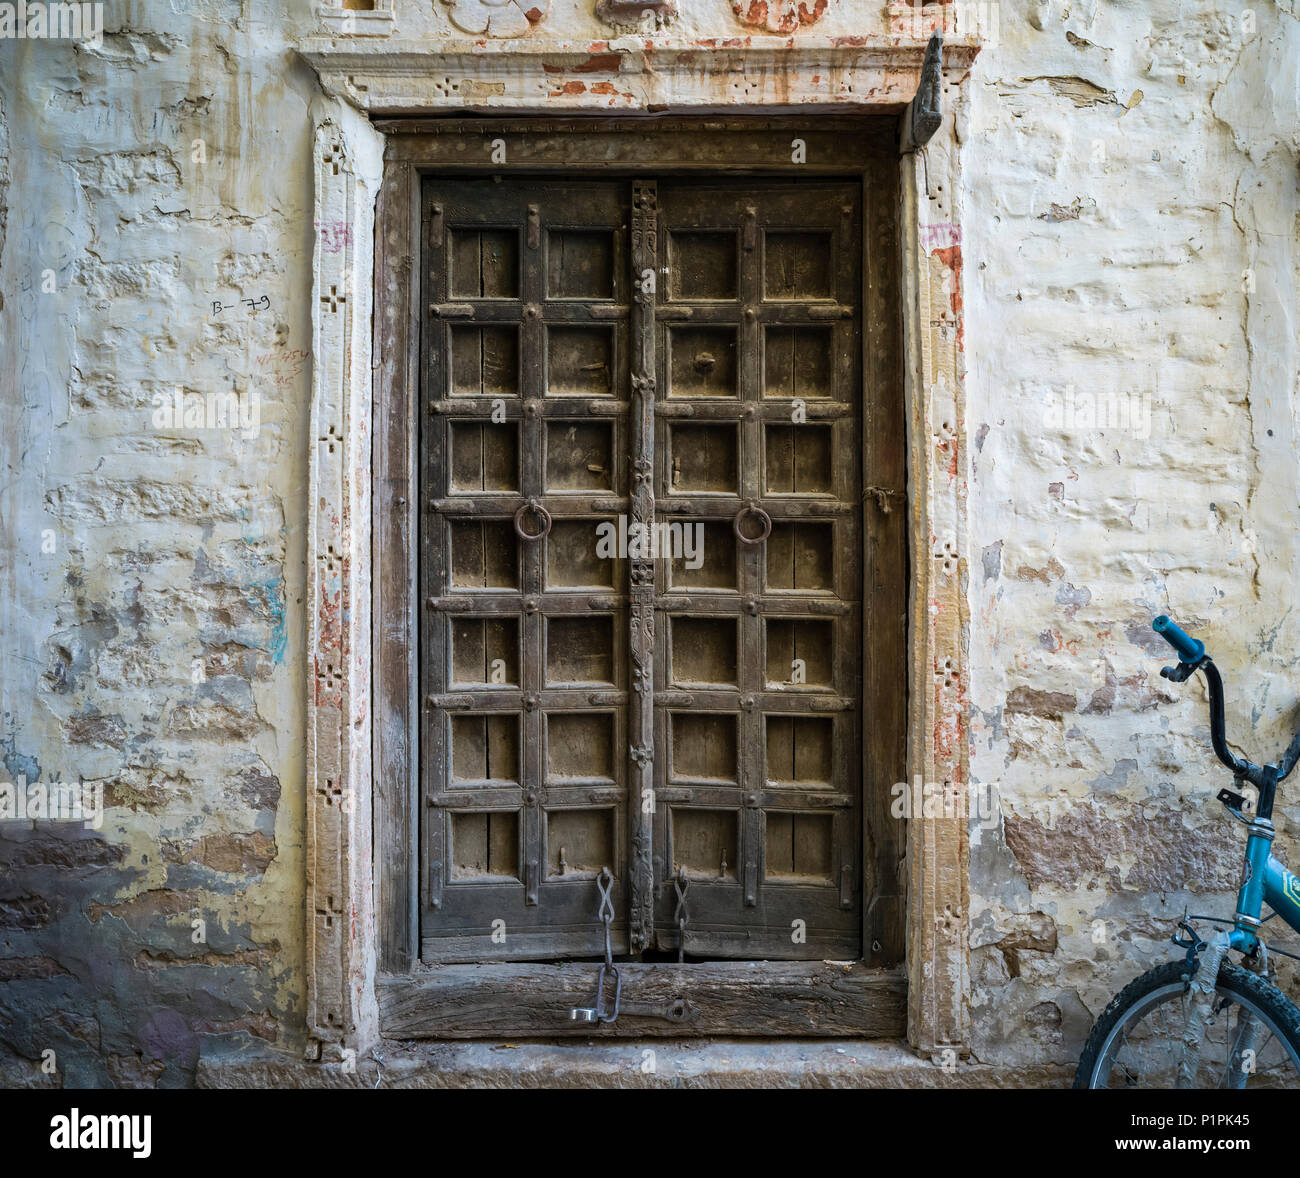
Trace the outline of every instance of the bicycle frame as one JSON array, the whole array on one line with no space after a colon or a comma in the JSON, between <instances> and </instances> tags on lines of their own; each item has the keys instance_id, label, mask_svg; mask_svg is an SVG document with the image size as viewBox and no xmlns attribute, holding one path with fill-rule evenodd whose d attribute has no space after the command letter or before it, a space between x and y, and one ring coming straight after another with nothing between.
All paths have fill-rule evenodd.
<instances>
[{"instance_id":1,"label":"bicycle frame","mask_svg":"<svg viewBox=\"0 0 1300 1178\"><path fill-rule=\"evenodd\" d=\"M1239 891L1233 931L1230 935L1230 948L1248 954L1255 952L1259 940L1262 906L1266 902L1290 928L1300 934L1300 877L1292 873L1271 854L1273 828L1270 820L1256 818L1250 825L1251 832L1247 842L1243 883Z\"/></svg>"}]
</instances>

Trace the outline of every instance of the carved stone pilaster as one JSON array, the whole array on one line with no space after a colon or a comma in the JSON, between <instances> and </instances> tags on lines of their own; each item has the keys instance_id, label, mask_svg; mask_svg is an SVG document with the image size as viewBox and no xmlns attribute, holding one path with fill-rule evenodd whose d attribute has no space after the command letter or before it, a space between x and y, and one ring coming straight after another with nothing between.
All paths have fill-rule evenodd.
<instances>
[{"instance_id":1,"label":"carved stone pilaster","mask_svg":"<svg viewBox=\"0 0 1300 1178\"><path fill-rule=\"evenodd\" d=\"M967 446L965 420L960 209L953 202L961 187L954 104L964 100L956 86L945 89L942 126L924 150L903 156L904 289L913 510L913 569L911 695L908 762L913 775L942 788L944 804L936 814L913 815L908 825L909 913L909 1038L917 1048L930 1054L964 1051L968 1036L969 842L966 801L969 781L969 706L966 650L969 615L966 587Z\"/></svg>"},{"instance_id":2,"label":"carved stone pilaster","mask_svg":"<svg viewBox=\"0 0 1300 1178\"><path fill-rule=\"evenodd\" d=\"M363 1048L376 1037L373 1007L373 891L371 883L369 678L370 426L369 385L373 212L379 179L379 138L364 119L338 103L331 115L317 120L315 140L315 237L312 298L313 354L308 540L308 639L306 880L309 1056L324 1058Z\"/></svg>"}]
</instances>

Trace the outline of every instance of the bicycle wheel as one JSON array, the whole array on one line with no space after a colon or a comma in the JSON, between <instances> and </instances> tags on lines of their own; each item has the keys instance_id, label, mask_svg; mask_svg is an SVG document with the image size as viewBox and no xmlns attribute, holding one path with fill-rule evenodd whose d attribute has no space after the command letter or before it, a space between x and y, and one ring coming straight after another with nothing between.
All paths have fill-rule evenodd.
<instances>
[{"instance_id":1,"label":"bicycle wheel","mask_svg":"<svg viewBox=\"0 0 1300 1178\"><path fill-rule=\"evenodd\" d=\"M1272 984L1237 965L1225 962L1220 969L1199 1061L1196 1088L1248 1088L1300 1088L1300 1010ZM1185 961L1171 961L1151 970L1131 982L1108 1005L1092 1029L1079 1062L1073 1087L1089 1089L1176 1088L1188 987Z\"/></svg>"}]
</instances>

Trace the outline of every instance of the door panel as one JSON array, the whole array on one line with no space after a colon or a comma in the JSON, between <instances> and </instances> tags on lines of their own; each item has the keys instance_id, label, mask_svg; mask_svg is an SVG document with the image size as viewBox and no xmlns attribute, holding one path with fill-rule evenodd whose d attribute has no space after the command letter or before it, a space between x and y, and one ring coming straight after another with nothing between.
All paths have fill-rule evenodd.
<instances>
[{"instance_id":1,"label":"door panel","mask_svg":"<svg viewBox=\"0 0 1300 1178\"><path fill-rule=\"evenodd\" d=\"M427 961L466 961L593 956L604 950L594 876L607 865L615 875L614 953L658 952L691 957L857 958L861 948L859 692L860 558L860 185L828 182L495 182L427 181L425 195L427 291L423 476L433 504L421 542L423 691L422 954ZM601 551L597 529L606 524L620 540L656 523L665 552Z\"/></svg>"},{"instance_id":2,"label":"door panel","mask_svg":"<svg viewBox=\"0 0 1300 1178\"><path fill-rule=\"evenodd\" d=\"M606 865L615 875L614 951L627 951L627 848L636 816L627 807L627 600L623 562L597 554L597 525L625 510L627 477L628 274L616 261L627 249L625 184L506 184L474 180L425 185L428 315L422 335L428 413L423 424L423 475L432 506L421 548L422 594L431 600L422 630L424 846L422 956L431 961L517 960L603 952L595 875Z\"/></svg>"},{"instance_id":3,"label":"door panel","mask_svg":"<svg viewBox=\"0 0 1300 1178\"><path fill-rule=\"evenodd\" d=\"M661 567L656 602L663 626L658 645L657 772L656 874L660 887L656 939L660 948L680 948L679 917L686 913L685 952L693 956L806 958L858 956L860 947L858 695L859 555L859 192L853 183L660 184L660 209L668 261L667 296L657 308L660 371L668 378L657 402L657 512L661 517L704 526L708 558L694 576Z\"/></svg>"}]
</instances>

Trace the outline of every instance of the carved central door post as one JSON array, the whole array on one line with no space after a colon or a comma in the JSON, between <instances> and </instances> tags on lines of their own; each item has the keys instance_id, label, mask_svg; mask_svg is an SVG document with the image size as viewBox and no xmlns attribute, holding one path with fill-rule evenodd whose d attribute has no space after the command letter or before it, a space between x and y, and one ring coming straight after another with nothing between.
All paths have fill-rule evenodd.
<instances>
[{"instance_id":1,"label":"carved central door post","mask_svg":"<svg viewBox=\"0 0 1300 1178\"><path fill-rule=\"evenodd\" d=\"M629 710L630 796L634 834L632 842L630 936L634 953L649 949L654 916L652 832L656 805L654 790L654 737L655 561L648 555L629 560L631 689L632 697ZM650 182L633 182L631 256L633 300L630 326L632 387L630 421L632 464L630 491L630 524L648 536L655 525L654 472L654 412L656 392L655 306L658 276L658 218L656 185Z\"/></svg>"}]
</instances>

